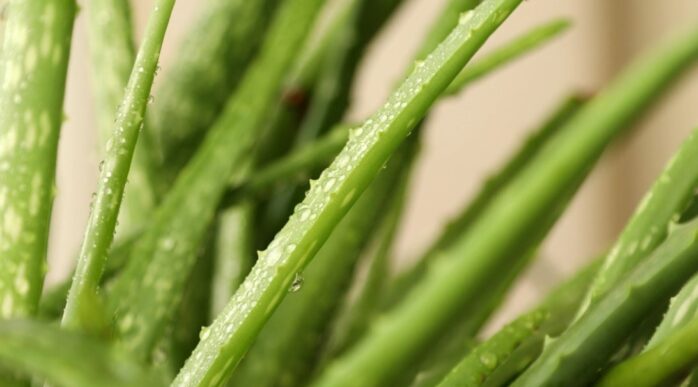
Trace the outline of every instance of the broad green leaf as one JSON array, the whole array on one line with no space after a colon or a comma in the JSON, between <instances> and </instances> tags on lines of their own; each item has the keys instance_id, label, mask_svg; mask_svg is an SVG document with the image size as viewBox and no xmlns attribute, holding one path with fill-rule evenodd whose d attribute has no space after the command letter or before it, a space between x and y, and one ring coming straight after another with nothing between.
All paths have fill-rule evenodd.
<instances>
[{"instance_id":1,"label":"broad green leaf","mask_svg":"<svg viewBox=\"0 0 698 387\"><path fill-rule=\"evenodd\" d=\"M63 121L63 101L73 24L77 7L74 0L10 0L2 11L7 17L0 66L0 212L3 216L0 225L0 318L25 317L35 314L42 289L46 265L47 244L53 199L57 148L60 129Z\"/></svg>"},{"instance_id":2,"label":"broad green leaf","mask_svg":"<svg viewBox=\"0 0 698 387\"><path fill-rule=\"evenodd\" d=\"M0 364L34 377L44 379L52 385L64 387L103 387L164 386L163 382L129 357L90 337L77 333L62 331L55 325L30 321L0 321Z\"/></svg>"}]
</instances>

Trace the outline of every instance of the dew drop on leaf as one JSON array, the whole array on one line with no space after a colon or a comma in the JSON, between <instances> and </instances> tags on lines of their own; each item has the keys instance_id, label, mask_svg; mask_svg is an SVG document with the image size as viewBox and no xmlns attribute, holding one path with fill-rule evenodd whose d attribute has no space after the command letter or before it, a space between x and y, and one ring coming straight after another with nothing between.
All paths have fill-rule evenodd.
<instances>
[{"instance_id":1,"label":"dew drop on leaf","mask_svg":"<svg viewBox=\"0 0 698 387\"><path fill-rule=\"evenodd\" d=\"M300 274L296 273L293 281L291 285L288 290L289 292L293 293L297 292L302 288L304 280L302 276Z\"/></svg>"},{"instance_id":2,"label":"dew drop on leaf","mask_svg":"<svg viewBox=\"0 0 698 387\"><path fill-rule=\"evenodd\" d=\"M497 367L498 361L497 357L495 354L491 353L482 353L484 354L480 355L480 360L483 365L487 368L491 370L492 370Z\"/></svg>"}]
</instances>

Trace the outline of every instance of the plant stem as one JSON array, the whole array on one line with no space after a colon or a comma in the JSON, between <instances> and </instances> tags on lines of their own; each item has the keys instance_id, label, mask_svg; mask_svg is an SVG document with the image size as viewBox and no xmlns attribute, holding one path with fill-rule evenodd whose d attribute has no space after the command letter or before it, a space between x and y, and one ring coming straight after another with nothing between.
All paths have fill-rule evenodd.
<instances>
[{"instance_id":1,"label":"plant stem","mask_svg":"<svg viewBox=\"0 0 698 387\"><path fill-rule=\"evenodd\" d=\"M408 78L383 107L361 127L355 130L347 145L330 167L325 170L286 224L259 259L252 271L223 312L214 322L174 382L175 386L201 386L218 385L224 381L247 350L271 313L285 295L295 276L310 260L352 204L368 186L380 169L455 76L511 11L519 4L519 0L495 0L486 2L474 13L465 15L452 33Z\"/></svg>"},{"instance_id":2,"label":"plant stem","mask_svg":"<svg viewBox=\"0 0 698 387\"><path fill-rule=\"evenodd\" d=\"M556 20L537 27L530 31L518 37L473 63L472 65L466 66L447 89L445 94L452 95L459 93L463 88L487 74L510 63L515 60L539 47L543 44L558 36L569 28L570 24L568 20Z\"/></svg>"},{"instance_id":3,"label":"plant stem","mask_svg":"<svg viewBox=\"0 0 698 387\"><path fill-rule=\"evenodd\" d=\"M443 255L452 259L436 259L430 271L399 305L375 324L369 334L354 349L331 365L314 386L342 386L352 383L369 386L380 385L383 380L397 373L426 347L430 345L432 339L458 315L463 305L476 300L487 288L492 277L496 278L501 267L509 264L518 244L534 238L542 238L544 234L530 235L530 228L551 212L550 203L556 203L559 198L569 194L569 190L601 155L608 144L627 128L629 121L639 115L650 102L656 100L661 93L698 56L698 34L694 33L683 38L633 68L573 117L557 137L551 140L531 163L488 207L467 236L450 247ZM486 1L475 12L490 4Z\"/></svg>"},{"instance_id":4,"label":"plant stem","mask_svg":"<svg viewBox=\"0 0 698 387\"><path fill-rule=\"evenodd\" d=\"M669 299L698 268L698 220L691 223L677 227L660 246L621 283L595 304L559 337L547 346L536 362L511 385L516 387L531 386L570 386L585 385L595 377L597 373L632 330L657 304Z\"/></svg>"},{"instance_id":5,"label":"plant stem","mask_svg":"<svg viewBox=\"0 0 698 387\"><path fill-rule=\"evenodd\" d=\"M260 54L222 114L191 161L176 181L175 185L156 212L151 225L136 245L128 266L118 280L109 298L118 316L117 328L121 335L123 344L139 357L147 358L167 321L173 317L183 293L183 289L195 263L199 247L214 218L220 199L229 181L224 178L245 167L259 134L257 130L264 121L272 103L278 97L285 72L303 43L323 0L289 0L278 10Z\"/></svg>"},{"instance_id":6,"label":"plant stem","mask_svg":"<svg viewBox=\"0 0 698 387\"><path fill-rule=\"evenodd\" d=\"M160 52L174 4L176 0L158 0L149 19L142 44L135 62L121 106L117 115L112 135L106 146L106 156L101 166L100 177L75 273L73 279L62 321L63 326L74 328L80 327L79 314L79 304L86 293L97 294L106 261L107 254L113 239L122 198L139 132L143 124L153 82L157 69Z\"/></svg>"},{"instance_id":7,"label":"plant stem","mask_svg":"<svg viewBox=\"0 0 698 387\"><path fill-rule=\"evenodd\" d=\"M591 305L597 301L635 266L649 255L652 250L666 238L669 224L677 219L677 217L690 201L698 184L698 171L695 167L698 163L698 129L691 134L670 162L637 208L634 214L611 250L593 283L578 315L583 314ZM698 31L694 39L698 42Z\"/></svg>"},{"instance_id":8,"label":"plant stem","mask_svg":"<svg viewBox=\"0 0 698 387\"><path fill-rule=\"evenodd\" d=\"M625 386L645 387L658 386L673 380L682 373L687 371L698 362L698 345L698 319L694 319L687 324L673 331L647 351L628 360L616 366L607 373L596 386L602 387Z\"/></svg>"},{"instance_id":9,"label":"plant stem","mask_svg":"<svg viewBox=\"0 0 698 387\"><path fill-rule=\"evenodd\" d=\"M60 129L63 119L63 102L72 31L76 8L75 0L11 0L6 6L7 21L0 63L0 204L2 219L0 225L0 319L30 316L36 312L44 280L46 252L53 198L57 147Z\"/></svg>"}]
</instances>

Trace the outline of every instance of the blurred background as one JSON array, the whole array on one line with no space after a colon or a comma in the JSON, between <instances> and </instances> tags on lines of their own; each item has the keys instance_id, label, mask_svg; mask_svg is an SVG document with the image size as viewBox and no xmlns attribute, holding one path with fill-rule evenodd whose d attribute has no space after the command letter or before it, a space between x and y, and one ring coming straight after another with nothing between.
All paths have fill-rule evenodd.
<instances>
[{"instance_id":1,"label":"blurred background","mask_svg":"<svg viewBox=\"0 0 698 387\"><path fill-rule=\"evenodd\" d=\"M413 260L441 230L445 222L459 211L476 191L484 179L563 98L573 92L594 93L615 76L633 57L698 20L698 0L527 0L485 45L484 53L537 25L556 18L569 18L573 27L560 38L471 87L461 95L438 104L430 116L422 156L413 182L405 219L398 242L397 257L402 265ZM639 123L636 131L609 150L542 248L541 255L512 294L507 306L493 323L493 327L530 305L540 294L595 255L603 252L617 235L643 194L687 134L698 125L698 67ZM68 275L81 240L88 214L90 197L96 186L98 171L94 109L90 91L87 44L84 15L77 20L68 84L66 112L69 118L61 135L57 181L58 191L54 211L49 264L49 281L53 282ZM379 107L408 65L421 40L446 0L406 0L404 5L375 42L360 72L350 119L359 121ZM178 52L178 41L196 16L202 0L178 0L162 56L162 69L166 72L171 58L187 53ZM139 34L153 4L152 0L133 1Z\"/></svg>"}]
</instances>

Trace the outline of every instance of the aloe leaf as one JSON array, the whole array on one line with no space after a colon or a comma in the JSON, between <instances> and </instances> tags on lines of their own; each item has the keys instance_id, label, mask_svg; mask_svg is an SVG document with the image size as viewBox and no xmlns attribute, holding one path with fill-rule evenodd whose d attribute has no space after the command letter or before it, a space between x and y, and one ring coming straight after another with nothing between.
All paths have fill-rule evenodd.
<instances>
[{"instance_id":1,"label":"aloe leaf","mask_svg":"<svg viewBox=\"0 0 698 387\"><path fill-rule=\"evenodd\" d=\"M558 135L545 146L526 169L492 202L465 238L451 246L447 252L451 259L436 259L429 272L398 306L377 322L367 336L354 349L331 365L315 386L335 386L344 385L361 374L360 385L376 385L408 363L430 343L431 339L454 319L462 306L477 299L486 290L491 278L496 277L501 265L508 265L513 247L529 237L529 228L550 212L549 204L568 193L569 188L603 151L649 103L656 99L698 55L698 33L686 36L633 67L604 92L579 111Z\"/></svg>"},{"instance_id":2,"label":"aloe leaf","mask_svg":"<svg viewBox=\"0 0 698 387\"><path fill-rule=\"evenodd\" d=\"M303 42L321 5L322 0L291 0L286 2L278 12L260 54L227 106L225 111L211 130L197 153L177 180L176 184L156 212L149 228L136 245L128 266L118 279L110 298L118 317L118 328L123 344L139 356L147 358L163 326L173 317L182 295L182 290L196 261L196 253L214 217L218 202L227 186L227 180L221 176L232 176L234 172L253 150L259 126L264 120L272 101L277 97L285 71Z\"/></svg>"},{"instance_id":3,"label":"aloe leaf","mask_svg":"<svg viewBox=\"0 0 698 387\"><path fill-rule=\"evenodd\" d=\"M252 218L252 207L250 201L245 201L220 214L218 225L215 251L216 253L215 271L212 278L211 315L213 317L222 311L228 301L242 282L254 263L251 233L253 229Z\"/></svg>"},{"instance_id":4,"label":"aloe leaf","mask_svg":"<svg viewBox=\"0 0 698 387\"><path fill-rule=\"evenodd\" d=\"M464 15L459 25L437 50L415 70L382 108L360 127L334 162L323 174L267 249L221 315L216 319L176 379L173 385L218 385L233 370L293 281L295 275L306 265L353 203L367 187L379 170L453 78L515 6L520 1L488 1L474 13Z\"/></svg>"},{"instance_id":5,"label":"aloe leaf","mask_svg":"<svg viewBox=\"0 0 698 387\"><path fill-rule=\"evenodd\" d=\"M419 59L423 59L433 52L452 31L454 27L459 24L459 20L463 13L473 9L477 6L486 1L480 0L449 0L444 7L431 26L425 38L424 38L417 51L415 57Z\"/></svg>"},{"instance_id":6,"label":"aloe leaf","mask_svg":"<svg viewBox=\"0 0 698 387\"><path fill-rule=\"evenodd\" d=\"M691 199L698 184L698 171L695 167L698 163L698 131L694 131L668 165L642 201L626 227L610 252L592 285L584 303L580 309L579 315L583 314L587 308L602 297L609 289L638 263L645 259L656 246L663 241L667 234L669 224L679 216Z\"/></svg>"},{"instance_id":7,"label":"aloe leaf","mask_svg":"<svg viewBox=\"0 0 698 387\"><path fill-rule=\"evenodd\" d=\"M230 206L239 196L238 190L256 194L276 183L297 176L304 176L305 171L314 167L322 165L329 160L337 155L347 141L350 127L342 124L338 124L326 134L313 142L304 145L257 171L245 182L228 193L223 202ZM456 90L459 91L470 84L533 49L567 29L570 24L565 20L557 20L537 28L503 47L465 67L459 75L461 82ZM449 19L458 14L457 10L446 13ZM569 105L576 104L576 100L582 100L578 97L572 97ZM300 76L296 78L305 79L310 78L310 75ZM290 84L304 84L300 80ZM454 87L454 82L447 91ZM561 112L561 117L568 114ZM305 69L302 73L311 72ZM457 8L462 10L464 5Z\"/></svg>"},{"instance_id":8,"label":"aloe leaf","mask_svg":"<svg viewBox=\"0 0 698 387\"><path fill-rule=\"evenodd\" d=\"M198 342L201 330L209 321L210 314L211 280L214 270L215 251L213 241L213 233L207 233L206 239L197 253L198 257L185 286L182 297L174 318L163 330L153 352L153 367L160 370L168 376L168 380L172 380Z\"/></svg>"},{"instance_id":9,"label":"aloe leaf","mask_svg":"<svg viewBox=\"0 0 698 387\"><path fill-rule=\"evenodd\" d=\"M366 277L360 285L356 299L351 301L347 299L335 318L332 331L323 350L322 361L323 365L331 359L336 357L356 342L365 331L369 324L376 316L379 310L380 301L385 285L385 279L389 277L390 261L393 251L394 243L404 211L409 183L411 168L411 164L405 167L400 177L392 200L371 243L373 249L368 260L368 268Z\"/></svg>"},{"instance_id":10,"label":"aloe leaf","mask_svg":"<svg viewBox=\"0 0 698 387\"><path fill-rule=\"evenodd\" d=\"M341 119L349 105L353 82L360 63L372 40L403 0L352 0L340 12L327 34L330 39L317 49L322 55L319 65L318 72L314 77L311 90L307 93L308 105L303 111L303 118L293 139L292 149L299 149L330 129ZM293 205L299 201L304 187L297 185L278 187L264 207L260 217L261 238L259 242L263 247L278 229L284 224L292 212ZM292 90L302 93L303 85L291 84ZM310 83L309 75L305 75L305 82ZM273 138L281 137L273 133L268 133ZM291 82L298 82L294 74Z\"/></svg>"},{"instance_id":11,"label":"aloe leaf","mask_svg":"<svg viewBox=\"0 0 698 387\"><path fill-rule=\"evenodd\" d=\"M661 343L666 343L674 333L694 321L698 318L698 276L694 275L692 279L686 283L678 294L672 298L668 309L653 335L647 343L644 352L656 350ZM688 378L692 381L691 387L698 382L698 374L694 371L693 376Z\"/></svg>"},{"instance_id":12,"label":"aloe leaf","mask_svg":"<svg viewBox=\"0 0 698 387\"><path fill-rule=\"evenodd\" d=\"M225 110L226 103L240 84L250 64L258 53L272 16L280 0L229 0L205 2L206 7L189 31L179 50L183 53L163 77L145 127L145 138L149 140L150 149L139 149L151 155L154 166L149 177L154 182L157 195L161 198L169 189L181 170L194 154L208 130Z\"/></svg>"},{"instance_id":13,"label":"aloe leaf","mask_svg":"<svg viewBox=\"0 0 698 387\"><path fill-rule=\"evenodd\" d=\"M324 166L332 160L346 144L349 137L350 126L339 125L323 136L314 141L263 167L250 176L247 181L243 182L239 190L248 193L258 193L276 183L298 176L304 176L314 167ZM236 192L232 192L228 200L234 199Z\"/></svg>"},{"instance_id":14,"label":"aloe leaf","mask_svg":"<svg viewBox=\"0 0 698 387\"><path fill-rule=\"evenodd\" d=\"M479 79L483 76L515 60L539 47L543 44L558 36L569 28L570 24L568 20L556 20L537 27L507 43L480 59L476 61L470 66L466 66L447 89L445 94L456 94L461 91L463 87Z\"/></svg>"},{"instance_id":15,"label":"aloe leaf","mask_svg":"<svg viewBox=\"0 0 698 387\"><path fill-rule=\"evenodd\" d=\"M338 31L332 41L331 49L323 56L317 87L296 140L298 144L308 143L327 130L341 118L348 106L354 78L359 64L372 39L386 22L403 0L356 0L346 16L345 26Z\"/></svg>"},{"instance_id":16,"label":"aloe leaf","mask_svg":"<svg viewBox=\"0 0 698 387\"><path fill-rule=\"evenodd\" d=\"M41 319L60 319L64 310L67 298L68 292L71 286L71 278L45 289L39 304L38 315ZM104 273L102 277L102 283L107 282L113 278L125 265L132 248L136 240L140 233L136 233L124 237L114 243L109 253L109 257L106 264Z\"/></svg>"},{"instance_id":17,"label":"aloe leaf","mask_svg":"<svg viewBox=\"0 0 698 387\"><path fill-rule=\"evenodd\" d=\"M652 349L659 343L667 339L673 332L698 318L698 276L693 277L672 300L670 306L661 323L648 343L645 350Z\"/></svg>"},{"instance_id":18,"label":"aloe leaf","mask_svg":"<svg viewBox=\"0 0 698 387\"><path fill-rule=\"evenodd\" d=\"M412 378L414 386L428 385L441 380L437 375L446 373L464 356L472 349L472 342L482 327L502 302L520 274L537 254L538 245L543 237L562 214L586 176L589 168L582 168L577 178L570 182L563 195L548 203L549 211L528 227L527 237L520 240L510 250L513 261L502 268L488 280L488 289L482 296L462 308L451 324L445 327L433 339L429 349L425 349L414 359L420 364L409 367L416 372L409 376L403 372L402 377L406 384ZM522 147L497 175L494 176L466 210L446 231L416 266L405 274L392 290L406 292L423 277L438 254L444 254L440 259L448 259L448 247L467 237L470 225L474 223L488 203L496 198L496 193L504 189L507 183L513 179L551 138L560 133L565 124L582 105L581 99L574 97L567 99L542 126L529 137ZM412 283L405 281L412 278Z\"/></svg>"},{"instance_id":19,"label":"aloe leaf","mask_svg":"<svg viewBox=\"0 0 698 387\"><path fill-rule=\"evenodd\" d=\"M100 139L100 154L104 154L106 143L112 136L117 109L123 100L124 90L128 82L135 61L136 51L133 41L133 29L129 2L122 0L96 0L89 3L87 9L87 21L90 53L91 69L93 80L93 91L95 98L95 107L97 119L98 132Z\"/></svg>"},{"instance_id":20,"label":"aloe leaf","mask_svg":"<svg viewBox=\"0 0 698 387\"><path fill-rule=\"evenodd\" d=\"M118 107L123 100L124 94L134 63L136 54L135 50L130 5L127 0L95 0L87 3L87 22L91 70L99 139L99 152L102 157L106 157L106 146L112 135ZM143 226L154 206L154 198L152 188L147 177L148 172L145 168L149 166L142 153L137 152L129 172L129 182L125 191L120 219L120 230L129 230Z\"/></svg>"},{"instance_id":21,"label":"aloe leaf","mask_svg":"<svg viewBox=\"0 0 698 387\"><path fill-rule=\"evenodd\" d=\"M442 387L469 386L491 386L504 385L534 360L542 350L545 336L559 336L573 318L576 309L581 301L595 273L600 265L600 261L592 264L555 289L537 306L505 326L490 338L476 347L465 357L439 382L432 384L421 384L422 386L435 385ZM497 377L500 383L494 382Z\"/></svg>"},{"instance_id":22,"label":"aloe leaf","mask_svg":"<svg viewBox=\"0 0 698 387\"><path fill-rule=\"evenodd\" d=\"M498 172L489 177L481 189L455 219L451 220L437 240L432 244L414 266L400 274L388 287L385 297L384 308L389 308L395 305L407 294L409 289L418 282L426 273L429 263L440 253L465 236L474 223L494 200L500 192L504 190L511 181L521 173L530 162L549 141L553 137L560 132L566 122L582 107L584 98L577 96L572 96L565 99L554 111L541 127L530 135L522 145Z\"/></svg>"},{"instance_id":23,"label":"aloe leaf","mask_svg":"<svg viewBox=\"0 0 698 387\"><path fill-rule=\"evenodd\" d=\"M667 382L674 381L680 376L690 370L698 361L698 348L695 344L698 340L698 319L694 319L685 325L671 332L664 338L654 344L652 348L614 367L596 384L600 387L627 386L648 387L661 385Z\"/></svg>"},{"instance_id":24,"label":"aloe leaf","mask_svg":"<svg viewBox=\"0 0 698 387\"><path fill-rule=\"evenodd\" d=\"M116 117L113 133L106 146L106 157L102 164L98 187L89 219L79 258L63 316L62 325L69 327L80 327L80 322L78 318L79 303L86 293L97 294L106 261L106 258L114 236L118 214L136 143L145 115L164 37L175 1L171 0L157 0L146 28L143 42L137 56L121 106Z\"/></svg>"},{"instance_id":25,"label":"aloe leaf","mask_svg":"<svg viewBox=\"0 0 698 387\"><path fill-rule=\"evenodd\" d=\"M633 329L658 303L668 300L698 268L698 221L693 221L687 224L678 226L671 232L666 240L621 283L608 292L599 302L595 304L560 336L548 344L541 355L524 374L519 377L512 385L518 387L525 386L584 385L595 377L598 369L605 364Z\"/></svg>"},{"instance_id":26,"label":"aloe leaf","mask_svg":"<svg viewBox=\"0 0 698 387\"><path fill-rule=\"evenodd\" d=\"M51 211L53 199L57 146L60 128L63 120L63 102L72 31L76 8L75 0L12 0L6 6L7 23L0 63L0 84L2 88L0 95L0 212L3 218L0 227L0 318L23 317L35 314L42 289L46 265L45 261Z\"/></svg>"},{"instance_id":27,"label":"aloe leaf","mask_svg":"<svg viewBox=\"0 0 698 387\"><path fill-rule=\"evenodd\" d=\"M54 325L27 320L0 322L0 363L29 375L39 377L56 386L73 387L90 387L94 386L115 387L140 386L164 386L161 380L123 354L92 338L76 333L63 331Z\"/></svg>"},{"instance_id":28,"label":"aloe leaf","mask_svg":"<svg viewBox=\"0 0 698 387\"><path fill-rule=\"evenodd\" d=\"M391 158L387 166L344 217L305 270L297 274L287 296L266 324L231 379L231 385L278 386L294 386L305 385L317 360L334 313L348 288L358 260L372 233L372 225L378 222L383 214L396 183L407 162L413 158L415 138L410 138L411 147L403 148Z\"/></svg>"}]
</instances>

